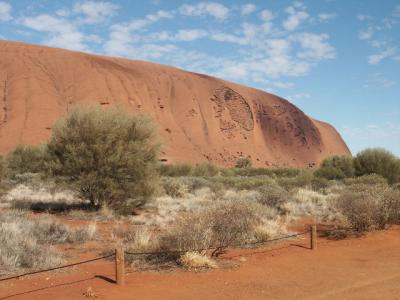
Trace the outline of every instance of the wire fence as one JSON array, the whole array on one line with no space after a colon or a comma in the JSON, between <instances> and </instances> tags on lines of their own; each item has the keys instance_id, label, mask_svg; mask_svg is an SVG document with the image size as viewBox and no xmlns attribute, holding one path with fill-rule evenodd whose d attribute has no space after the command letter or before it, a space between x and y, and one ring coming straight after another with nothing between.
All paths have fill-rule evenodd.
<instances>
[{"instance_id":1,"label":"wire fence","mask_svg":"<svg viewBox=\"0 0 400 300\"><path fill-rule=\"evenodd\" d=\"M0 282L3 281L19 278L25 276L52 271L66 268L84 264L100 260L112 257L116 254L115 253L111 253L113 254L110 254L92 259L87 260L69 264L56 267L42 270L34 271L13 276L4 278L0 278Z\"/></svg>"},{"instance_id":2,"label":"wire fence","mask_svg":"<svg viewBox=\"0 0 400 300\"><path fill-rule=\"evenodd\" d=\"M229 247L242 247L260 245L288 239L300 236L306 234L310 232L310 229L302 232L294 234L282 236L277 238L263 241L252 242L231 244L227 245L211 246L205 248L197 249L171 250L158 251L148 252L136 252L124 251L125 254L130 255L151 255L174 254L185 253L191 251L198 252L219 249L225 249ZM11 276L4 278L0 278L0 282L15 279L22 277L36 274L43 273L66 268L84 264L93 262L116 256L114 252L106 255L87 260L77 262L56 267L35 271L25 273Z\"/></svg>"}]
</instances>

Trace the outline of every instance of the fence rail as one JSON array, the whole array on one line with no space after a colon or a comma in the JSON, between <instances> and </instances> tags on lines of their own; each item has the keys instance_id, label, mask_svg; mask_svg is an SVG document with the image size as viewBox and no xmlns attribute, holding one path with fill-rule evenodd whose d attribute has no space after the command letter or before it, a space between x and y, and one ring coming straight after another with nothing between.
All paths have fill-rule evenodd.
<instances>
[{"instance_id":1,"label":"fence rail","mask_svg":"<svg viewBox=\"0 0 400 300\"><path fill-rule=\"evenodd\" d=\"M124 251L122 247L117 248L114 253L109 254L91 259L47 269L29 272L4 278L0 278L0 282L15 279L26 276L31 275L48 272L84 264L105 259L112 257L115 257L116 282L119 285L124 285L125 281L125 275L124 264L125 262L124 255L150 255L173 254L185 253L191 251L198 252L211 250L215 250L212 255L214 255L217 251L231 247L242 247L259 245L263 245L269 243L292 238L304 235L310 232L310 249L316 250L317 230L316 225L311 225L309 230L298 233L283 236L273 239L248 243L242 243L205 247L207 248L197 249L171 250L148 252L136 252Z\"/></svg>"}]
</instances>

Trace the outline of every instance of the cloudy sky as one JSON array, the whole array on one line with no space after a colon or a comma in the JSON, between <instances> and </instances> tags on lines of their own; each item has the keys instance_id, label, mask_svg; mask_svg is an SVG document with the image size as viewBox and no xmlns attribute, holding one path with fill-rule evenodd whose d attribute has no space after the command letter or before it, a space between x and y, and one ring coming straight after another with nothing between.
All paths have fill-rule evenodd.
<instances>
[{"instance_id":1,"label":"cloudy sky","mask_svg":"<svg viewBox=\"0 0 400 300\"><path fill-rule=\"evenodd\" d=\"M13 40L102 54L157 62L172 65L189 70L213 75L268 91L287 98L311 116L331 123L339 130L354 154L367 147L385 147L400 156L400 0L326 0L290 1L279 0L247 1L223 1L213 2L165 0L141 1L119 0L111 1L0 0L0 39Z\"/></svg>"}]
</instances>

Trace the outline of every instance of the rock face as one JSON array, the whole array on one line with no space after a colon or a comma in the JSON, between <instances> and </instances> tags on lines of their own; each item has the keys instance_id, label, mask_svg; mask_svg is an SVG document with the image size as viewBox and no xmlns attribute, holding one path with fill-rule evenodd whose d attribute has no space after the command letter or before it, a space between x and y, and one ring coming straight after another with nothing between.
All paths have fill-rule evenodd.
<instances>
[{"instance_id":1,"label":"rock face","mask_svg":"<svg viewBox=\"0 0 400 300\"><path fill-rule=\"evenodd\" d=\"M208 76L189 72L167 66L146 62L98 56L64 50L0 40L0 152L7 152L20 143L39 144L49 139L54 122L74 105L80 103L96 103L103 106L118 105L133 113L148 113L157 123L163 143L162 158L168 162L198 162L209 161L224 166L233 165L239 157L250 157L255 166L315 166L325 157L335 154L350 155L349 150L337 131L328 124L312 119L286 100L265 92Z\"/></svg>"}]
</instances>

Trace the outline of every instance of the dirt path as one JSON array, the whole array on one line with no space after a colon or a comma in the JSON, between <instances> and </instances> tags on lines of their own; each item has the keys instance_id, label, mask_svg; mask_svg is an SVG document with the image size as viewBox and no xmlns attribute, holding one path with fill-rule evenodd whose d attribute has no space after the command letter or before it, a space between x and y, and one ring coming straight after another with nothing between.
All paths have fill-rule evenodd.
<instances>
[{"instance_id":1,"label":"dirt path","mask_svg":"<svg viewBox=\"0 0 400 300\"><path fill-rule=\"evenodd\" d=\"M300 240L284 245L278 245L271 249L259 249L230 251L224 258L240 262L240 266L232 269L220 269L199 273L180 271L168 273L145 272L128 274L126 287L118 287L110 281L114 278L112 263L103 261L81 266L70 273L58 274L48 274L0 283L0 299L85 299L83 295L89 285L100 299L400 299L400 226L384 232L373 233L361 238L338 241L319 240L318 250L314 251L305 248L308 244L308 240Z\"/></svg>"}]
</instances>

